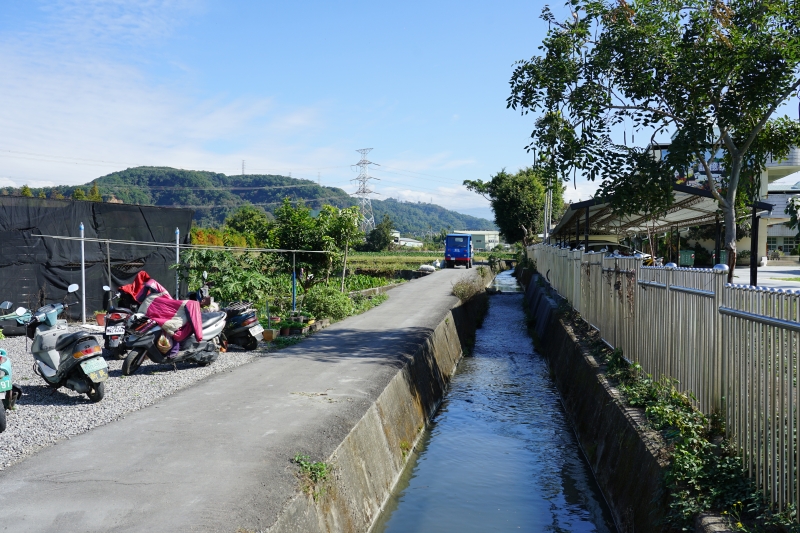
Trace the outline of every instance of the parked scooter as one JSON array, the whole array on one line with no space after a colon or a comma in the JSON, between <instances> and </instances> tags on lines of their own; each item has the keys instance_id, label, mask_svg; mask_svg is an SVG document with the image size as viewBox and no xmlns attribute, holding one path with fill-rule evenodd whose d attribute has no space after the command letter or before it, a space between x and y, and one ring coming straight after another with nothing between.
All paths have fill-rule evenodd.
<instances>
[{"instance_id":1,"label":"parked scooter","mask_svg":"<svg viewBox=\"0 0 800 533\"><path fill-rule=\"evenodd\" d=\"M113 295L109 295L109 309L105 316L105 327L103 336L104 340L103 353L103 357L107 359L124 359L128 351L124 343L124 338L127 333L126 324L130 316L134 314L134 310L125 306L121 307L115 307L112 303L116 300L121 302L121 293L118 292ZM133 305L129 301L126 305L136 306L136 302L129 297L124 299L132 301ZM106 285L102 289L110 294L111 288Z\"/></svg>"},{"instance_id":2,"label":"parked scooter","mask_svg":"<svg viewBox=\"0 0 800 533\"><path fill-rule=\"evenodd\" d=\"M226 313L226 324L221 338L223 347L227 348L227 344L234 344L242 347L247 350L257 349L259 337L264 330L258 321L256 311L249 302L236 302L221 310ZM189 298L197 300L204 309L213 304L213 300L210 296L210 288L212 283L207 281L208 273L204 270L202 274L204 284L196 291L189 293Z\"/></svg>"},{"instance_id":3,"label":"parked scooter","mask_svg":"<svg viewBox=\"0 0 800 533\"><path fill-rule=\"evenodd\" d=\"M30 320L31 314L29 310L23 308L25 312L21 315L9 312L13 304L9 301L0 302L0 329L4 336L13 336L24 335L26 332L26 323Z\"/></svg>"},{"instance_id":4,"label":"parked scooter","mask_svg":"<svg viewBox=\"0 0 800 533\"><path fill-rule=\"evenodd\" d=\"M9 359L5 350L0 349L0 397L2 397L2 406L0 406L0 434L6 429L6 417L5 410L14 408L16 402L22 394L21 388L13 384L12 379L12 373L11 360Z\"/></svg>"},{"instance_id":5,"label":"parked scooter","mask_svg":"<svg viewBox=\"0 0 800 533\"><path fill-rule=\"evenodd\" d=\"M102 350L95 337L84 332L68 333L66 321L57 317L64 309L76 304L53 303L40 308L34 313L27 325L27 336L33 340L31 352L35 360L34 371L42 377L48 385L54 388L66 387L81 394L86 394L91 401L97 402L104 397L104 383L108 377L108 365L101 355ZM68 293L75 293L79 288L77 284L71 284L68 289ZM19 308L16 313L21 314L25 309Z\"/></svg>"},{"instance_id":6,"label":"parked scooter","mask_svg":"<svg viewBox=\"0 0 800 533\"><path fill-rule=\"evenodd\" d=\"M226 314L222 312L201 313L203 341L197 341L194 333L182 341L175 348L174 341L166 336L158 323L142 314L138 313L131 316L128 321L127 327L130 333L125 339L125 346L129 351L122 365L122 375L131 375L137 371L146 358L158 364L168 363L191 362L204 366L213 362L218 358L220 351L220 336L226 324Z\"/></svg>"},{"instance_id":7,"label":"parked scooter","mask_svg":"<svg viewBox=\"0 0 800 533\"><path fill-rule=\"evenodd\" d=\"M251 307L251 303L247 302L234 303L223 309L227 317L226 326L223 332L223 341L229 343L241 346L247 350L252 350L258 348L258 340L264 330L258 321L256 310Z\"/></svg>"}]
</instances>

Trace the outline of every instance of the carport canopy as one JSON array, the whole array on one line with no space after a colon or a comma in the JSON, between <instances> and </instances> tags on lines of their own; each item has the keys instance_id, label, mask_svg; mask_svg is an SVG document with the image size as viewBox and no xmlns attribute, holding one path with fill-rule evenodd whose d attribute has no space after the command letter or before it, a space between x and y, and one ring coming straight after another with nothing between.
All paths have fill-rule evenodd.
<instances>
[{"instance_id":1,"label":"carport canopy","mask_svg":"<svg viewBox=\"0 0 800 533\"><path fill-rule=\"evenodd\" d=\"M672 205L663 213L655 217L645 213L638 213L631 215L620 215L615 213L607 201L598 198L570 204L558 224L551 232L552 237L570 239L586 234L587 208L589 235L616 235L621 238L629 235L646 234L648 230L657 233L668 231L672 228L683 228L716 222L719 209L717 201L709 191L684 185L674 184L673 189L674 200ZM772 211L773 205L765 202L757 201L752 206L758 214Z\"/></svg>"}]
</instances>

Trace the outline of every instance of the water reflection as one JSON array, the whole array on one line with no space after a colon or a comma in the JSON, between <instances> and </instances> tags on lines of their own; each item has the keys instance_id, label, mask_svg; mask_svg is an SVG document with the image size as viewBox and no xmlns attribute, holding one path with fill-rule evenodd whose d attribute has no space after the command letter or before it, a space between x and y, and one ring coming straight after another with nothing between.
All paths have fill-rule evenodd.
<instances>
[{"instance_id":1,"label":"water reflection","mask_svg":"<svg viewBox=\"0 0 800 533\"><path fill-rule=\"evenodd\" d=\"M386 533L519 531L540 532L615 532L610 516L567 422L545 361L534 351L526 333L521 294L494 295L483 327L478 333L473 355L462 360L448 395L412 461L412 465L373 531ZM501 280L505 287L514 279Z\"/></svg>"}]
</instances>

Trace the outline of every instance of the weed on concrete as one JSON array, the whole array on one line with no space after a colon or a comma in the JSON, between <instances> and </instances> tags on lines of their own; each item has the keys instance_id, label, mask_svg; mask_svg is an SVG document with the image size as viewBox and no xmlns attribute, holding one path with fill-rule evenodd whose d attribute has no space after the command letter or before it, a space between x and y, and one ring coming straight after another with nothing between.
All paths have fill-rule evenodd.
<instances>
[{"instance_id":1,"label":"weed on concrete","mask_svg":"<svg viewBox=\"0 0 800 533\"><path fill-rule=\"evenodd\" d=\"M325 493L325 488L324 483L329 477L332 469L331 465L324 462L313 462L308 455L297 454L292 461L299 466L298 477L301 483L301 488L304 493L313 497L315 501Z\"/></svg>"}]
</instances>

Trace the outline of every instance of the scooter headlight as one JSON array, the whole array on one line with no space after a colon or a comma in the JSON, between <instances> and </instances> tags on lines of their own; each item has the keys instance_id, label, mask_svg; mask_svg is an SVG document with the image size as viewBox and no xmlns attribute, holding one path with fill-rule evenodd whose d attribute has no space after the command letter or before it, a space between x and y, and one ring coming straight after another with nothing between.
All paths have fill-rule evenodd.
<instances>
[{"instance_id":1,"label":"scooter headlight","mask_svg":"<svg viewBox=\"0 0 800 533\"><path fill-rule=\"evenodd\" d=\"M101 349L99 345L94 345L77 351L72 354L73 358L78 359L94 355L101 352Z\"/></svg>"},{"instance_id":2,"label":"scooter headlight","mask_svg":"<svg viewBox=\"0 0 800 533\"><path fill-rule=\"evenodd\" d=\"M7 362L8 360L8 358L4 356L0 355L0 364L3 364Z\"/></svg>"}]
</instances>

